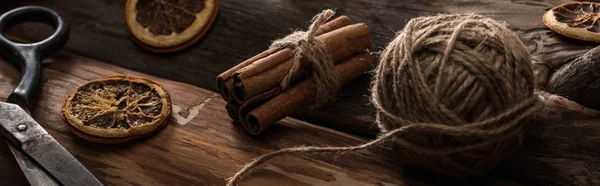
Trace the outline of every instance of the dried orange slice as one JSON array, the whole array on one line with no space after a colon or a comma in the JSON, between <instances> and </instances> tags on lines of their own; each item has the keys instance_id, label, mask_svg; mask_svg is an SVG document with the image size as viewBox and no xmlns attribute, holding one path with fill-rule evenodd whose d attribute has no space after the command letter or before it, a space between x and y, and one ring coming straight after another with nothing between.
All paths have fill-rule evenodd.
<instances>
[{"instance_id":1,"label":"dried orange slice","mask_svg":"<svg viewBox=\"0 0 600 186\"><path fill-rule=\"evenodd\" d=\"M600 3L584 2L574 2L570 3L565 3L551 9L544 14L543 19L544 24L551 29L565 36L576 39L587 41L600 42L600 21L597 20L600 16Z\"/></svg>"},{"instance_id":2,"label":"dried orange slice","mask_svg":"<svg viewBox=\"0 0 600 186\"><path fill-rule=\"evenodd\" d=\"M218 0L128 0L126 4L125 13L125 18L129 29L135 38L136 43L142 47L151 51L164 53L177 51L186 48L200 39L207 31L212 24L216 16L218 9Z\"/></svg>"},{"instance_id":3,"label":"dried orange slice","mask_svg":"<svg viewBox=\"0 0 600 186\"><path fill-rule=\"evenodd\" d=\"M156 131L165 125L171 112L171 102L168 92L159 85L147 79L121 76L111 76L113 77L102 78L90 81L74 89L66 99L62 111L62 118L74 134L89 141L101 143L118 143L146 136Z\"/></svg>"}]
</instances>

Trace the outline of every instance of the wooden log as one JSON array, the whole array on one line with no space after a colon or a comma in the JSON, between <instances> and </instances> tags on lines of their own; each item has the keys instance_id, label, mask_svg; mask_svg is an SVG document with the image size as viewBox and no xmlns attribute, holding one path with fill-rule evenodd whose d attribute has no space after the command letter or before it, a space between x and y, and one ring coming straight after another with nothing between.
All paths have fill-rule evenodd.
<instances>
[{"instance_id":1,"label":"wooden log","mask_svg":"<svg viewBox=\"0 0 600 186\"><path fill-rule=\"evenodd\" d=\"M600 185L600 167L596 165L600 162L598 158L600 142L600 111L584 107L572 101L560 96L548 94L543 94L547 105L535 115L534 120L526 129L524 144L517 153L497 166L492 174L509 180L532 185L539 183L544 183L544 185Z\"/></svg>"},{"instance_id":2,"label":"wooden log","mask_svg":"<svg viewBox=\"0 0 600 186\"><path fill-rule=\"evenodd\" d=\"M551 93L564 96L578 103L591 108L600 109L600 47L593 48L581 56L564 65L554 72L549 80L546 90Z\"/></svg>"}]
</instances>

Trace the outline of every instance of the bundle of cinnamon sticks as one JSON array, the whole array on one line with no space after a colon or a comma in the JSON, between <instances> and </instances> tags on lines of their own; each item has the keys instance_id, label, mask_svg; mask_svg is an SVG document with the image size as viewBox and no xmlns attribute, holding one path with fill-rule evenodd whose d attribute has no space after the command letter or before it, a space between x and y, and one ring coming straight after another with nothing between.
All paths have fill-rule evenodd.
<instances>
[{"instance_id":1,"label":"bundle of cinnamon sticks","mask_svg":"<svg viewBox=\"0 0 600 186\"><path fill-rule=\"evenodd\" d=\"M217 84L220 95L227 101L226 109L233 120L241 123L246 130L252 134L258 135L273 124L304 107L313 105L317 100L315 96L317 91L314 83L310 76L310 66L303 64L291 77L290 83L287 89L281 86L281 80L289 71L292 67L294 58L293 49L289 48L270 48L265 51L254 56L217 76ZM316 39L322 42L335 64L335 68L339 78L339 83L343 85L356 78L374 66L374 60L372 54L368 53L371 47L370 29L363 23L353 24L349 17L341 16L318 27Z\"/></svg>"}]
</instances>

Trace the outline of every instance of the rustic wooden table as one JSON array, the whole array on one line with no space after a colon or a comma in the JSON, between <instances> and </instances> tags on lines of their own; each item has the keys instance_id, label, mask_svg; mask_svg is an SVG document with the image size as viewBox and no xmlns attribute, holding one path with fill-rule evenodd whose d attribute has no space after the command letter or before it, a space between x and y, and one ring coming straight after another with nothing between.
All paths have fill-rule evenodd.
<instances>
[{"instance_id":1,"label":"rustic wooden table","mask_svg":"<svg viewBox=\"0 0 600 186\"><path fill-rule=\"evenodd\" d=\"M232 124L224 109L224 102L215 92L215 77L221 72L265 49L272 40L285 35L295 28L305 28L313 15L326 8L336 8L338 15L347 15L357 22L366 22L372 30L373 49L381 50L411 18L424 15L475 12L509 23L510 28L519 33L531 52L554 69L591 48L594 44L574 41L555 34L543 25L541 17L546 10L567 1L561 0L364 0L309 1L291 0L268 1L262 0L220 0L220 11L213 27L198 43L183 51L165 55L147 52L133 44L124 19L124 1L100 0L20 0L0 3L0 13L23 5L41 5L56 10L71 27L71 37L63 51L45 62L42 92L33 113L34 118L56 138L102 181L109 185L223 185L228 177L248 161L261 154L282 148L303 145L351 145L363 143L378 133L372 122L373 110L367 99L370 75L366 74L342 89L338 99L321 109L307 113L298 113L294 117L305 121L288 118L258 137L250 136L240 128ZM524 146L516 155L504 161L486 177L462 180L447 178L399 166L380 149L346 154L335 160L328 155L318 155L278 158L266 164L246 179L244 183L279 185L283 184L306 185L352 185L361 184L386 185L473 184L600 185L600 126L593 121L600 121L600 115L595 111L579 113L566 110L557 112L557 116L587 119L580 122L565 120L559 125L540 123L529 126ZM169 126L154 136L130 143L115 145L97 145L80 140L70 133L59 118L61 102L73 88L88 80L114 74L150 77L165 86L171 93L178 117L171 119ZM0 161L6 164L0 168L0 185L20 185L26 183L3 146ZM19 77L18 71L2 61L0 65L0 100L4 100L16 84ZM25 25L7 34L26 40L34 40L43 36L47 31L38 27ZM191 119L187 124L185 118Z\"/></svg>"}]
</instances>

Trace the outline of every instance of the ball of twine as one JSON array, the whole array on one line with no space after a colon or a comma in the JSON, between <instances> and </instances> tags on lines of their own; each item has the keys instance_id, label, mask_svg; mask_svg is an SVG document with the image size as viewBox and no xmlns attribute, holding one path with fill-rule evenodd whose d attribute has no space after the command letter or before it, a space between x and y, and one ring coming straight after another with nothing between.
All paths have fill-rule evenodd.
<instances>
[{"instance_id":1,"label":"ball of twine","mask_svg":"<svg viewBox=\"0 0 600 186\"><path fill-rule=\"evenodd\" d=\"M524 133L524 127L534 112L543 106L542 98L534 94L534 78L530 57L524 45L515 34L503 24L477 14L443 14L436 16L415 18L408 23L400 34L382 51L379 64L372 83L371 100L377 110L376 122L382 133L377 139L357 146L335 147L304 147L288 148L261 155L245 166L229 180L228 185L236 185L240 179L260 164L275 157L287 154L338 153L365 149L390 142L398 160L407 164L447 175L460 177L485 174L502 159L520 147Z\"/></svg>"},{"instance_id":2,"label":"ball of twine","mask_svg":"<svg viewBox=\"0 0 600 186\"><path fill-rule=\"evenodd\" d=\"M399 128L403 130L393 140L393 148L399 160L411 165L448 175L459 176L480 175L486 173L503 158L509 155L519 147L523 139L525 125L532 114L542 106L540 98L534 94L534 79L530 56L518 36L503 24L476 14L448 14L428 17L422 17L411 20L404 29L382 52L373 83L371 99L377 110L377 123L383 134Z\"/></svg>"}]
</instances>

